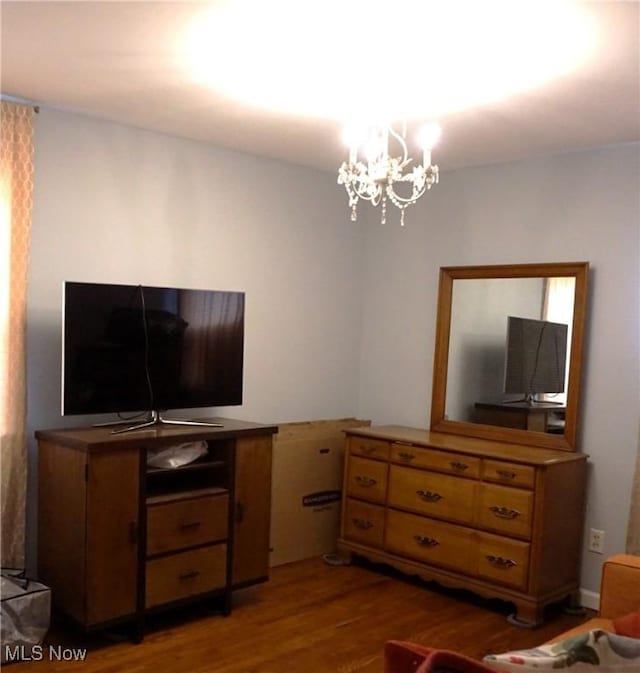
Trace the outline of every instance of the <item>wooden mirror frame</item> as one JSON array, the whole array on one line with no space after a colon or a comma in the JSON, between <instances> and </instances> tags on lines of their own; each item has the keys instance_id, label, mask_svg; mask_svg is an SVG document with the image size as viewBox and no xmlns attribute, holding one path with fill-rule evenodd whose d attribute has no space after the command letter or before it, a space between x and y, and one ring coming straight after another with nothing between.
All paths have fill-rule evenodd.
<instances>
[{"instance_id":1,"label":"wooden mirror frame","mask_svg":"<svg viewBox=\"0 0 640 673\"><path fill-rule=\"evenodd\" d=\"M440 273L435 345L431 415L431 430L452 434L523 444L535 447L576 451L577 431L582 368L586 299L589 266L587 262L552 263L447 267L442 267ZM565 418L564 435L513 428L450 420L446 418L445 410L453 291L453 280L460 279L552 278L553 277L575 277L574 307Z\"/></svg>"}]
</instances>

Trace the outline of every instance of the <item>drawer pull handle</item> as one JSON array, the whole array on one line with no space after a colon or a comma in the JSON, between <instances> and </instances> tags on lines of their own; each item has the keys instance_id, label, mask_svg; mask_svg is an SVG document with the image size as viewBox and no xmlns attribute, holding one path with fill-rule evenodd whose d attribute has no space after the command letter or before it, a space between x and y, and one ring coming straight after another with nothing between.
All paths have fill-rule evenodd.
<instances>
[{"instance_id":1,"label":"drawer pull handle","mask_svg":"<svg viewBox=\"0 0 640 673\"><path fill-rule=\"evenodd\" d=\"M512 520L516 518L521 515L521 512L517 510L505 507L491 506L489 509L495 516L499 518Z\"/></svg>"},{"instance_id":2,"label":"drawer pull handle","mask_svg":"<svg viewBox=\"0 0 640 673\"><path fill-rule=\"evenodd\" d=\"M454 470L462 472L468 469L468 465L462 462L458 461L452 461L451 460L450 465Z\"/></svg>"},{"instance_id":3,"label":"drawer pull handle","mask_svg":"<svg viewBox=\"0 0 640 673\"><path fill-rule=\"evenodd\" d=\"M490 564L498 568L504 569L508 569L517 566L517 563L513 560L508 558L504 558L500 556L488 555L486 557Z\"/></svg>"},{"instance_id":4,"label":"drawer pull handle","mask_svg":"<svg viewBox=\"0 0 640 673\"><path fill-rule=\"evenodd\" d=\"M191 570L183 573L179 575L179 579L182 581L193 579L198 576L200 575L200 571L196 570Z\"/></svg>"},{"instance_id":5,"label":"drawer pull handle","mask_svg":"<svg viewBox=\"0 0 640 673\"><path fill-rule=\"evenodd\" d=\"M516 473L515 472L503 469L498 469L497 472L498 476L503 479L507 480L511 480L515 479L516 475Z\"/></svg>"},{"instance_id":6,"label":"drawer pull handle","mask_svg":"<svg viewBox=\"0 0 640 673\"><path fill-rule=\"evenodd\" d=\"M202 522L198 521L193 521L195 522L184 522L180 523L179 528L183 531L196 528L200 526Z\"/></svg>"},{"instance_id":7,"label":"drawer pull handle","mask_svg":"<svg viewBox=\"0 0 640 673\"><path fill-rule=\"evenodd\" d=\"M416 491L416 493L421 499L427 502L436 502L442 499L442 496L436 492L420 490Z\"/></svg>"},{"instance_id":8,"label":"drawer pull handle","mask_svg":"<svg viewBox=\"0 0 640 673\"><path fill-rule=\"evenodd\" d=\"M360 449L361 453L368 455L371 455L376 452L377 448L378 447L374 446L370 445L371 446L362 446Z\"/></svg>"},{"instance_id":9,"label":"drawer pull handle","mask_svg":"<svg viewBox=\"0 0 640 673\"><path fill-rule=\"evenodd\" d=\"M367 530L373 527L373 523L367 520L357 518L353 518L352 520L355 527L360 529L363 530Z\"/></svg>"},{"instance_id":10,"label":"drawer pull handle","mask_svg":"<svg viewBox=\"0 0 640 673\"><path fill-rule=\"evenodd\" d=\"M426 536L414 535L414 538L418 545L431 548L439 545L440 544L438 540L434 538Z\"/></svg>"},{"instance_id":11,"label":"drawer pull handle","mask_svg":"<svg viewBox=\"0 0 640 673\"><path fill-rule=\"evenodd\" d=\"M378 481L370 477L358 475L354 478L358 484L363 487L369 487L374 486Z\"/></svg>"},{"instance_id":12,"label":"drawer pull handle","mask_svg":"<svg viewBox=\"0 0 640 673\"><path fill-rule=\"evenodd\" d=\"M414 459L415 455L411 453L404 451L398 453L399 458L406 461L410 461Z\"/></svg>"}]
</instances>

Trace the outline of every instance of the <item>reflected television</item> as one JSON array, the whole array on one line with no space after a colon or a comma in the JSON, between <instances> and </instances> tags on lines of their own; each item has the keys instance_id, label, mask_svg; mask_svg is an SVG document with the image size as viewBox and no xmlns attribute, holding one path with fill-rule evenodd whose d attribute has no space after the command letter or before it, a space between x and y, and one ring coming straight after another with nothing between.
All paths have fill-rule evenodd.
<instances>
[{"instance_id":1,"label":"reflected television","mask_svg":"<svg viewBox=\"0 0 640 673\"><path fill-rule=\"evenodd\" d=\"M565 389L568 326L566 324L513 316L509 316L507 323L507 336L504 392L508 394L518 394L523 396L523 401L534 402L535 395L542 394L563 393Z\"/></svg>"}]
</instances>

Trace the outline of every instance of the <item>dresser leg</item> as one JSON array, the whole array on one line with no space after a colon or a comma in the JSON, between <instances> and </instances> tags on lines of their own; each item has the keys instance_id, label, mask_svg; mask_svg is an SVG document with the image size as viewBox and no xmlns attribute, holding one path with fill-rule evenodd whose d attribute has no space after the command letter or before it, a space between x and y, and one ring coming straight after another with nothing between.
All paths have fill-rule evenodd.
<instances>
[{"instance_id":1,"label":"dresser leg","mask_svg":"<svg viewBox=\"0 0 640 673\"><path fill-rule=\"evenodd\" d=\"M543 623L543 615L544 607L542 604L534 603L516 603L516 612L507 617L508 622L516 626L523 628L534 628Z\"/></svg>"},{"instance_id":2,"label":"dresser leg","mask_svg":"<svg viewBox=\"0 0 640 673\"><path fill-rule=\"evenodd\" d=\"M585 608L581 605L580 600L580 595L579 591L575 591L570 594L566 603L563 609L564 613L574 616L585 616L586 612Z\"/></svg>"},{"instance_id":3,"label":"dresser leg","mask_svg":"<svg viewBox=\"0 0 640 673\"><path fill-rule=\"evenodd\" d=\"M335 556L339 557L340 565L351 565L353 557L351 550L343 548L338 542Z\"/></svg>"}]
</instances>

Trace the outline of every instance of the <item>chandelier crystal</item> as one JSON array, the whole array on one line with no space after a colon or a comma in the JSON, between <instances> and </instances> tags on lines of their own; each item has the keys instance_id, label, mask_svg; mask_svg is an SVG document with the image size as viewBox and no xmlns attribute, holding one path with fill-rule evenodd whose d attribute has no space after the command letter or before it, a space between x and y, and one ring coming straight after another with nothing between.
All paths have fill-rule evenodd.
<instances>
[{"instance_id":1,"label":"chandelier crystal","mask_svg":"<svg viewBox=\"0 0 640 673\"><path fill-rule=\"evenodd\" d=\"M344 161L338 171L338 183L345 186L348 195L352 221L357 221L357 204L360 199L368 201L374 206L381 205L381 222L385 225L387 199L401 211L400 223L404 227L404 210L415 202L439 180L438 166L431 163L431 151L440 134L440 128L435 124L425 125L418 138L423 150L423 163L411 166L413 160L409 157L406 139L406 123L403 123L402 131L398 133L391 126L373 125L367 128L365 134L358 134L355 129L347 129L344 135L350 147L348 161ZM397 151L396 157L391 155L391 151ZM358 158L361 153L364 159Z\"/></svg>"}]
</instances>

